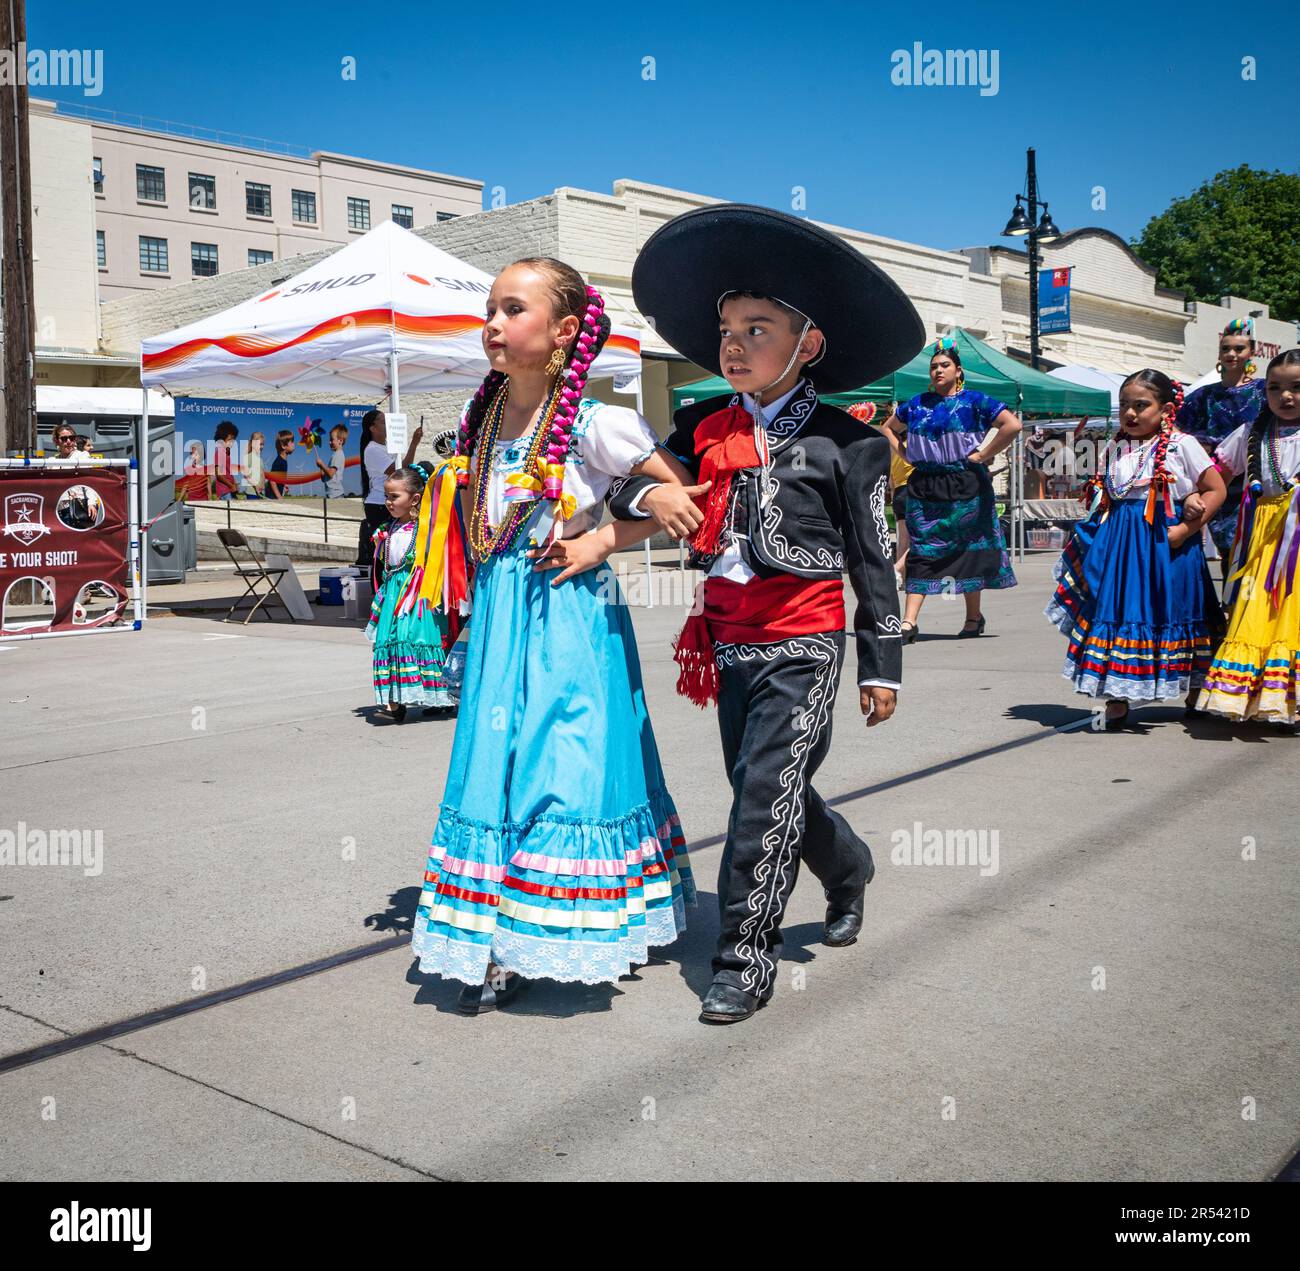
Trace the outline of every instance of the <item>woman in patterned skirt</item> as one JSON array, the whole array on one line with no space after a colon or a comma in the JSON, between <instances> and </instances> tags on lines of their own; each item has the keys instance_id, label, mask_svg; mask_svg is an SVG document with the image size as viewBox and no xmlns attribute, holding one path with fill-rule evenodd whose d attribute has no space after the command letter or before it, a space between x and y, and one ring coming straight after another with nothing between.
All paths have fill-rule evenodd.
<instances>
[{"instance_id":1,"label":"woman in patterned skirt","mask_svg":"<svg viewBox=\"0 0 1300 1271\"><path fill-rule=\"evenodd\" d=\"M910 541L905 586L907 597L902 636L908 644L917 637L919 613L926 595L962 593L967 619L958 638L978 637L986 630L979 597L984 588L1004 589L1017 585L997 518L992 482L988 469L993 457L1011 445L1022 422L1001 402L965 387L959 352L951 337L937 340L930 361L931 390L899 406L884 428L914 468L907 485L906 523Z\"/></svg>"}]
</instances>

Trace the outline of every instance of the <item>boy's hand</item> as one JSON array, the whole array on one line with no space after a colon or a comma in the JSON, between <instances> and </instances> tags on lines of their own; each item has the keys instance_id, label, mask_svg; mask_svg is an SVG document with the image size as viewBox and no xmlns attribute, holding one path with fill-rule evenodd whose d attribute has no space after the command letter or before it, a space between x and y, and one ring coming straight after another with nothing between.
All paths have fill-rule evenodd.
<instances>
[{"instance_id":1,"label":"boy's hand","mask_svg":"<svg viewBox=\"0 0 1300 1271\"><path fill-rule=\"evenodd\" d=\"M701 485L687 486L665 483L652 488L641 498L641 507L650 514L660 528L676 540L688 538L703 521L703 515L692 499L707 492L712 483L706 482Z\"/></svg>"},{"instance_id":2,"label":"boy's hand","mask_svg":"<svg viewBox=\"0 0 1300 1271\"><path fill-rule=\"evenodd\" d=\"M538 572L553 570L562 571L551 581L554 586L577 574L591 569L603 563L609 556L612 549L597 531L591 531L571 539L558 539L546 546L531 548L527 553L528 557L535 560L534 570Z\"/></svg>"},{"instance_id":3,"label":"boy's hand","mask_svg":"<svg viewBox=\"0 0 1300 1271\"><path fill-rule=\"evenodd\" d=\"M897 697L895 690L879 686L860 686L860 709L867 718L867 726L871 727L888 720L895 712Z\"/></svg>"}]
</instances>

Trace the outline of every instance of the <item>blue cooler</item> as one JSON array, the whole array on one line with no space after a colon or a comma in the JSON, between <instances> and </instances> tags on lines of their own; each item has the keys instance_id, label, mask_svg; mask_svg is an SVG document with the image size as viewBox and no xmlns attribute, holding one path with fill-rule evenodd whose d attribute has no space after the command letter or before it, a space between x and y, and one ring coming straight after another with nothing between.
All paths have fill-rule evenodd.
<instances>
[{"instance_id":1,"label":"blue cooler","mask_svg":"<svg viewBox=\"0 0 1300 1271\"><path fill-rule=\"evenodd\" d=\"M360 570L354 567L336 567L320 569L318 604L343 606L342 584L345 577L360 577Z\"/></svg>"}]
</instances>

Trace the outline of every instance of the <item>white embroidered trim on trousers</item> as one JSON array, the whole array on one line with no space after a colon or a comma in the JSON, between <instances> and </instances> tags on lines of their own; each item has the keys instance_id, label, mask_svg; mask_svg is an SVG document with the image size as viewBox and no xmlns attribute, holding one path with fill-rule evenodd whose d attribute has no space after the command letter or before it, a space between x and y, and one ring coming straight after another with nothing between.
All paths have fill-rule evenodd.
<instances>
[{"instance_id":1,"label":"white embroidered trim on trousers","mask_svg":"<svg viewBox=\"0 0 1300 1271\"><path fill-rule=\"evenodd\" d=\"M803 776L808 756L828 723L832 701L838 647L830 636L808 636L771 644L720 644L714 647L718 666L756 660L772 661L778 654L801 654L819 660L807 708L794 716L795 735L791 745L789 762L778 777L780 791L771 808L773 824L762 839L763 857L754 871L756 886L745 901L750 914L742 921L735 951L751 962L741 976L746 992L763 997L771 990L777 963L761 950L763 935L779 923L778 893L791 865L797 835L793 830L803 811L805 781Z\"/></svg>"}]
</instances>

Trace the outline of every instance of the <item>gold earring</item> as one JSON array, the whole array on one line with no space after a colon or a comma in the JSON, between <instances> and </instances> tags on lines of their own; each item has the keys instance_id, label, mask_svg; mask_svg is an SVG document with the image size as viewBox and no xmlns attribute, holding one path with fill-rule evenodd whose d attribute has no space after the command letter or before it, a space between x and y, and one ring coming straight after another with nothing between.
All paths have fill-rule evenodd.
<instances>
[{"instance_id":1,"label":"gold earring","mask_svg":"<svg viewBox=\"0 0 1300 1271\"><path fill-rule=\"evenodd\" d=\"M566 360L563 348L557 347L553 351L547 364L546 370L549 375L553 376L559 374L564 368Z\"/></svg>"}]
</instances>

